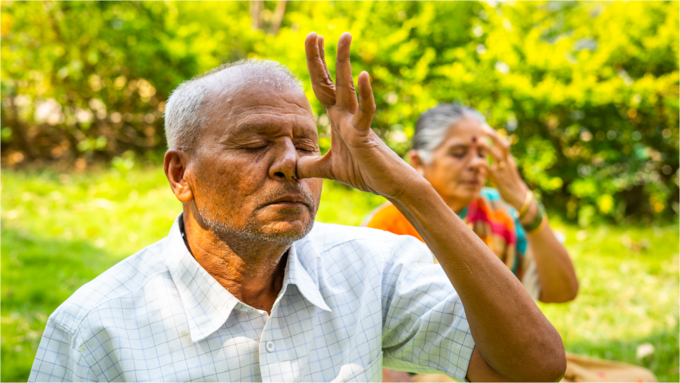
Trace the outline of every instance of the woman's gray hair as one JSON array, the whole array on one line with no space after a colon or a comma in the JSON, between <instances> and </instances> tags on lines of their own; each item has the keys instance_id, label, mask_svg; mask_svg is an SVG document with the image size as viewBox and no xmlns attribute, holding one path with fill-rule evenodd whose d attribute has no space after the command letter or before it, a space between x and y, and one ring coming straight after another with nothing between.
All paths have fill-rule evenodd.
<instances>
[{"instance_id":1,"label":"woman's gray hair","mask_svg":"<svg viewBox=\"0 0 680 383\"><path fill-rule=\"evenodd\" d=\"M413 139L412 149L417 151L421 159L426 163L430 163L432 159L432 153L436 149L443 143L450 128L461 120L468 117L475 118L485 125L486 119L477 111L471 108L456 104L444 103L430 109L421 114L416 124Z\"/></svg>"},{"instance_id":2,"label":"woman's gray hair","mask_svg":"<svg viewBox=\"0 0 680 383\"><path fill-rule=\"evenodd\" d=\"M183 83L174 90L168 99L165 111L165 131L168 149L189 149L195 144L200 131L207 121L207 116L201 112L201 108L212 90L237 85L244 86L249 85L270 87L279 90L285 90L293 88L301 88L301 83L289 69L280 63L268 60L249 59L223 65Z\"/></svg>"}]
</instances>

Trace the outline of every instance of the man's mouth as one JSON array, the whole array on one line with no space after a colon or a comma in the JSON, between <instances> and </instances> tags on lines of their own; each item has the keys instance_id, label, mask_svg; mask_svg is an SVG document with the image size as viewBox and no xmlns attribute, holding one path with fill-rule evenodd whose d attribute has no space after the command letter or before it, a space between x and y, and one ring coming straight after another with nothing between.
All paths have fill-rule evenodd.
<instances>
[{"instance_id":1,"label":"man's mouth","mask_svg":"<svg viewBox=\"0 0 680 383\"><path fill-rule=\"evenodd\" d=\"M288 195L281 196L267 203L265 206L273 205L284 208L302 208L307 207L308 209L311 205L311 203L304 195L294 194L286 194Z\"/></svg>"}]
</instances>

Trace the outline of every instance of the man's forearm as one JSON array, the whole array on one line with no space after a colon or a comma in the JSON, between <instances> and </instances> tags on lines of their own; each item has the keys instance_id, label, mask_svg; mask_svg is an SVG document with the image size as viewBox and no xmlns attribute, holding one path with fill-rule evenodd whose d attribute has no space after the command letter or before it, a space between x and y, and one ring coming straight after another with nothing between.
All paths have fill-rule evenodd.
<instances>
[{"instance_id":1,"label":"man's forearm","mask_svg":"<svg viewBox=\"0 0 680 383\"><path fill-rule=\"evenodd\" d=\"M443 201L427 181L420 179L413 181L409 190L391 201L414 226L435 255L461 298L477 347L490 367L503 376L515 380L549 380L558 379L564 364L564 351L560 336L541 312L518 280L481 240Z\"/></svg>"}]
</instances>

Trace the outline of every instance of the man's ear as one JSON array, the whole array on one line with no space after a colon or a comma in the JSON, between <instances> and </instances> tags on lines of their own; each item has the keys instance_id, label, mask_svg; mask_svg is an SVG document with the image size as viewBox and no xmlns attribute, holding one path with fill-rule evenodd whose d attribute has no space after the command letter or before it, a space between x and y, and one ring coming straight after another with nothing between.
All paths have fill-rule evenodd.
<instances>
[{"instance_id":1,"label":"man's ear","mask_svg":"<svg viewBox=\"0 0 680 383\"><path fill-rule=\"evenodd\" d=\"M414 169L415 169L419 172L418 173L424 176L424 164L417 151L415 150L411 150L408 155L409 157L410 163Z\"/></svg>"},{"instance_id":2,"label":"man's ear","mask_svg":"<svg viewBox=\"0 0 680 383\"><path fill-rule=\"evenodd\" d=\"M193 192L187 178L187 168L190 159L188 154L182 150L174 149L169 149L164 156L164 170L173 192L178 200L184 203L189 202L193 200Z\"/></svg>"}]
</instances>

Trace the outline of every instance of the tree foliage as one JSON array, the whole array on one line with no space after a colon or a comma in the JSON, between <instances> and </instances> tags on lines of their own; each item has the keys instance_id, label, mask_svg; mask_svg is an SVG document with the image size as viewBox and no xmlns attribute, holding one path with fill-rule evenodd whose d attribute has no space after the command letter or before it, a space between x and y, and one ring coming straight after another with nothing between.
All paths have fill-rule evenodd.
<instances>
[{"instance_id":1,"label":"tree foliage","mask_svg":"<svg viewBox=\"0 0 680 383\"><path fill-rule=\"evenodd\" d=\"M115 164L126 167L133 153L157 156L164 148L162 113L169 93L183 81L225 62L251 57L268 58L285 64L303 80L317 118L322 148L330 147L329 122L309 85L302 41L311 30L326 37L329 59L334 56L335 42L342 32L350 31L354 38L352 57L355 76L364 69L371 73L378 109L373 127L398 154L406 154L418 114L441 102L458 102L479 109L493 126L512 139L514 151L525 179L541 192L545 204L587 224L596 215L618 220L628 217L674 216L678 209L678 2L513 2L509 3L445 2L83 2L2 2L2 144L4 165L50 160L83 161L114 158Z\"/></svg>"}]
</instances>

